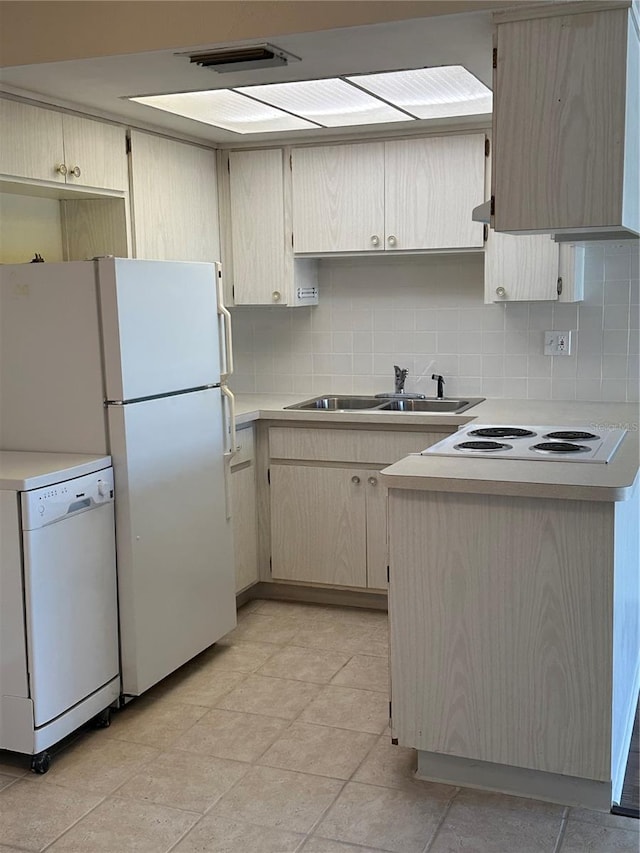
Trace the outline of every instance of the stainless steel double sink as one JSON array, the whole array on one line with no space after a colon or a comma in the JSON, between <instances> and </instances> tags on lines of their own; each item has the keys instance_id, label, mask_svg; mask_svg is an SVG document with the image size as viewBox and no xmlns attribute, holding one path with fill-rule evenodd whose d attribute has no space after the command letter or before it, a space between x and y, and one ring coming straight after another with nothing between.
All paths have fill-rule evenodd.
<instances>
[{"instance_id":1,"label":"stainless steel double sink","mask_svg":"<svg viewBox=\"0 0 640 853\"><path fill-rule=\"evenodd\" d=\"M380 411L434 413L442 412L461 413L481 402L486 398L468 398L464 399L450 398L422 398L395 396L385 397L361 396L340 396L324 395L284 408L294 410L343 412L366 411Z\"/></svg>"}]
</instances>

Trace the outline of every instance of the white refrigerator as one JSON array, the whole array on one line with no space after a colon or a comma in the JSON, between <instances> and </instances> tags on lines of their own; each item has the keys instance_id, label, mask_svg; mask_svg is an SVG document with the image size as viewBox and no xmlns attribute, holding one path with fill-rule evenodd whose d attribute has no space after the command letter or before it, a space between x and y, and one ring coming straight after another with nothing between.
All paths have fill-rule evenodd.
<instances>
[{"instance_id":1,"label":"white refrigerator","mask_svg":"<svg viewBox=\"0 0 640 853\"><path fill-rule=\"evenodd\" d=\"M236 625L232 538L229 505L229 463L235 444L232 396L224 384L232 369L230 316L221 302L221 269L215 264L104 258L91 261L0 266L0 449L110 454L114 466L120 646L123 695L138 695L226 634Z\"/></svg>"}]
</instances>

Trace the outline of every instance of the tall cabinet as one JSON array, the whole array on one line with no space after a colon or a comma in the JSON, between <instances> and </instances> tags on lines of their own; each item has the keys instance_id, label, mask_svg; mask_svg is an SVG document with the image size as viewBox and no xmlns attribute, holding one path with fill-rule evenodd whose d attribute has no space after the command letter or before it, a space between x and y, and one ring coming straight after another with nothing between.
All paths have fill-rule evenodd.
<instances>
[{"instance_id":1,"label":"tall cabinet","mask_svg":"<svg viewBox=\"0 0 640 853\"><path fill-rule=\"evenodd\" d=\"M220 247L215 154L214 150L134 130L131 133L131 151L130 155L133 225L136 257L148 259L201 261L208 262L220 260Z\"/></svg>"}]
</instances>

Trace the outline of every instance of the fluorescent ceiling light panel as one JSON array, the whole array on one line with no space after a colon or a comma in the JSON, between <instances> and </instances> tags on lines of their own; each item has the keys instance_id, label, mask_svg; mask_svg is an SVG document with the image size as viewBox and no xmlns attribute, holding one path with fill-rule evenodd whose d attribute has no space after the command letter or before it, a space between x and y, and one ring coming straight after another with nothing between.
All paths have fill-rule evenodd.
<instances>
[{"instance_id":1,"label":"fluorescent ceiling light panel","mask_svg":"<svg viewBox=\"0 0 640 853\"><path fill-rule=\"evenodd\" d=\"M395 104L420 119L424 119L488 113L492 112L492 94L490 90L462 66L456 65L374 74L348 76L346 79L386 100Z\"/></svg>"},{"instance_id":2,"label":"fluorescent ceiling light panel","mask_svg":"<svg viewBox=\"0 0 640 853\"><path fill-rule=\"evenodd\" d=\"M404 113L338 78L242 87L236 87L235 91L239 92L308 119L326 127L336 127L405 121L410 118Z\"/></svg>"},{"instance_id":3,"label":"fluorescent ceiling light panel","mask_svg":"<svg viewBox=\"0 0 640 853\"><path fill-rule=\"evenodd\" d=\"M214 90L210 91L136 97L130 100L201 122L242 134L251 133L262 133L317 128L317 125L302 118L293 116L230 90Z\"/></svg>"}]
</instances>

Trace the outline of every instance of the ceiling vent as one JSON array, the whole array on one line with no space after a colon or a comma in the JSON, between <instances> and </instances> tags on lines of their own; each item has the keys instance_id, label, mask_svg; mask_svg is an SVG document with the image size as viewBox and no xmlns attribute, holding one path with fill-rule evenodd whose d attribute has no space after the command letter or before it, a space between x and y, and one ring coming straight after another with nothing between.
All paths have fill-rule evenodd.
<instances>
[{"instance_id":1,"label":"ceiling vent","mask_svg":"<svg viewBox=\"0 0 640 853\"><path fill-rule=\"evenodd\" d=\"M216 49L210 51L188 54L191 62L221 73L254 69L286 66L289 61L299 61L299 58L267 43Z\"/></svg>"}]
</instances>

